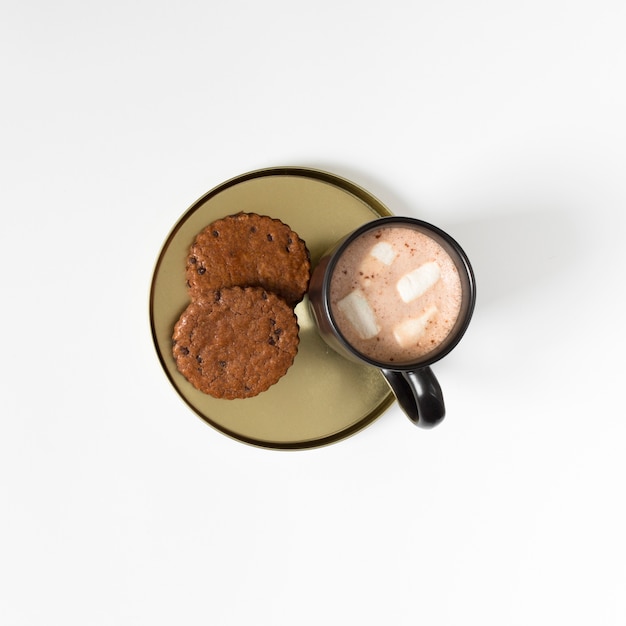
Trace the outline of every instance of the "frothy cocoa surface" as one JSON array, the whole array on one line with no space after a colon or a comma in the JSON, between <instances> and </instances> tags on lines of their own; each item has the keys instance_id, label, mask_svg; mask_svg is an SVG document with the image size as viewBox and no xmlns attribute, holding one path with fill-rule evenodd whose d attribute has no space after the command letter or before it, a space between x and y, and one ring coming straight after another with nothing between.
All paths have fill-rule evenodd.
<instances>
[{"instance_id":1,"label":"frothy cocoa surface","mask_svg":"<svg viewBox=\"0 0 626 626\"><path fill-rule=\"evenodd\" d=\"M330 307L338 328L349 343L367 357L390 365L417 361L439 346L446 338L455 324L461 308L462 292L461 280L454 262L438 242L414 228L403 226L382 226L363 234L349 245L337 262L330 282Z\"/></svg>"}]
</instances>

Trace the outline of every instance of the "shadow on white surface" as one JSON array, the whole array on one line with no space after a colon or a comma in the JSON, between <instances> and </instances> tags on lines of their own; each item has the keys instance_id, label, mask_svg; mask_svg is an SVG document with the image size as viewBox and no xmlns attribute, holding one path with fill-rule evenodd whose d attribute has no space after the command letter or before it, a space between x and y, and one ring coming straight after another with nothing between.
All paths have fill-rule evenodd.
<instances>
[{"instance_id":1,"label":"shadow on white surface","mask_svg":"<svg viewBox=\"0 0 626 626\"><path fill-rule=\"evenodd\" d=\"M492 307L512 297L524 297L552 283L556 285L562 279L573 272L582 261L582 245L574 224L566 211L555 208L541 207L525 210L509 208L500 212L494 211L463 222L447 225L448 230L459 242L470 258L476 275L478 299L482 307Z\"/></svg>"}]
</instances>

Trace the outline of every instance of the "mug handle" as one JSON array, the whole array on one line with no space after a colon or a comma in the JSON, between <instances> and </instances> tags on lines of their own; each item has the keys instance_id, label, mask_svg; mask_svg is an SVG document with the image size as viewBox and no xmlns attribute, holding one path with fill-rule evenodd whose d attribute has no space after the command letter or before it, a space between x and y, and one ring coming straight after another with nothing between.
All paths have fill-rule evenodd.
<instances>
[{"instance_id":1,"label":"mug handle","mask_svg":"<svg viewBox=\"0 0 626 626\"><path fill-rule=\"evenodd\" d=\"M432 428L441 422L445 416L445 408L442 390L435 376L430 367L426 366L413 371L401 371L385 369L381 370L395 395L400 406L412 422L416 425L423 428Z\"/></svg>"}]
</instances>

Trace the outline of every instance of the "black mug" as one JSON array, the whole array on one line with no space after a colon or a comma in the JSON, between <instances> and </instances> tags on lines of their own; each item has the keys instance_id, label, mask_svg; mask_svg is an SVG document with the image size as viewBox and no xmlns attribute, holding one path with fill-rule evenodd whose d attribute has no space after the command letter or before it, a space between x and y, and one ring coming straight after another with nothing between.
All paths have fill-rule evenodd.
<instances>
[{"instance_id":1,"label":"black mug","mask_svg":"<svg viewBox=\"0 0 626 626\"><path fill-rule=\"evenodd\" d=\"M442 390L430 366L445 356L458 344L468 327L474 308L476 296L475 277L467 255L452 237L437 227L415 218L391 216L376 219L363 225L342 239L323 255L312 274L309 290L309 301L312 314L322 338L335 351L352 360L378 368L384 375L404 412L418 426L428 428L437 424L446 416ZM395 238L394 248L388 242L369 248L376 257L373 261L367 256L370 268L377 264L376 276L389 274L397 257L404 254L398 243L403 235L424 243L426 249L433 252L437 260L424 262L395 283L383 305L394 309L394 315L408 307L407 301L423 307L419 300L434 297L430 292L436 293L436 284L445 280L440 276L453 277L448 282L454 285L456 318L447 315L445 321L448 325L434 345L422 346L414 356L399 358L383 356L368 348L380 341L377 315L359 286L339 301L333 286L343 279L338 275L347 275L344 286L350 281L355 285L370 281L374 275L355 276L364 273L355 266L350 269L347 260L357 248L355 242L360 241L362 246L369 246L371 241L386 242L386 238ZM426 328L440 312L432 303L420 317L394 327L395 336L411 349L421 341ZM352 316L348 324L342 312L349 309ZM353 333L356 328L361 335Z\"/></svg>"}]
</instances>

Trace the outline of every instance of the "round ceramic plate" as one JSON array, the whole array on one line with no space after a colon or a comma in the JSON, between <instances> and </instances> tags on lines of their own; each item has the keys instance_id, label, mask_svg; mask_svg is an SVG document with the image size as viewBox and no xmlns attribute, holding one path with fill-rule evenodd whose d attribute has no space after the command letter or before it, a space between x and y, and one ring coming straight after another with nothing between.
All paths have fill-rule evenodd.
<instances>
[{"instance_id":1,"label":"round ceramic plate","mask_svg":"<svg viewBox=\"0 0 626 626\"><path fill-rule=\"evenodd\" d=\"M151 329L157 353L167 376L183 400L205 421L223 433L244 442L268 448L289 449L309 448L335 442L354 433L368 425L390 406L394 398L383 376L374 368L353 363L333 352L319 337L310 313L306 296L295 309L300 329L299 350L293 365L277 383L256 397L238 400L216 399L194 389L177 370L171 348L173 327L189 301L186 288L185 267L188 250L197 233L214 220L241 211L258 213L282 220L304 239L310 252L313 268L325 251L339 239L365 222L391 214L383 204L357 185L330 173L302 168L284 167L251 172L225 182L206 194L190 207L174 227L164 244L157 261L151 285L150 302Z\"/></svg>"}]
</instances>

